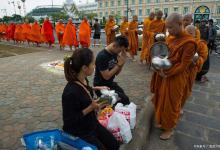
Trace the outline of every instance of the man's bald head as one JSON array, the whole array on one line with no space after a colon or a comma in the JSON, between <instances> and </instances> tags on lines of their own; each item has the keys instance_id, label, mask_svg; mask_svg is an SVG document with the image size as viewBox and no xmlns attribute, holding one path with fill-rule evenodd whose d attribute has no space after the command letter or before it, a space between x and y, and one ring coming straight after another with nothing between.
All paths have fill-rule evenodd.
<instances>
[{"instance_id":1,"label":"man's bald head","mask_svg":"<svg viewBox=\"0 0 220 150\"><path fill-rule=\"evenodd\" d=\"M184 16L183 19L183 23L184 27L185 27L189 25L193 22L192 14L188 14Z\"/></svg>"},{"instance_id":2,"label":"man's bald head","mask_svg":"<svg viewBox=\"0 0 220 150\"><path fill-rule=\"evenodd\" d=\"M72 24L72 18L70 18L69 17L68 22L71 22Z\"/></svg>"},{"instance_id":3,"label":"man's bald head","mask_svg":"<svg viewBox=\"0 0 220 150\"><path fill-rule=\"evenodd\" d=\"M196 29L195 26L191 25L189 25L185 27L186 32L194 37L195 37L196 33Z\"/></svg>"},{"instance_id":4,"label":"man's bald head","mask_svg":"<svg viewBox=\"0 0 220 150\"><path fill-rule=\"evenodd\" d=\"M160 10L156 12L156 18L157 20L161 20L162 16L163 16L163 12Z\"/></svg>"},{"instance_id":5,"label":"man's bald head","mask_svg":"<svg viewBox=\"0 0 220 150\"><path fill-rule=\"evenodd\" d=\"M138 19L137 15L134 15L133 17L133 21L138 21Z\"/></svg>"},{"instance_id":6,"label":"man's bald head","mask_svg":"<svg viewBox=\"0 0 220 150\"><path fill-rule=\"evenodd\" d=\"M126 16L124 16L123 19L124 22L128 22L128 20Z\"/></svg>"},{"instance_id":7,"label":"man's bald head","mask_svg":"<svg viewBox=\"0 0 220 150\"><path fill-rule=\"evenodd\" d=\"M177 13L173 13L169 15L166 20L166 27L168 30L169 34L173 36L177 36L181 33L183 32L183 19L182 15L181 15Z\"/></svg>"},{"instance_id":8,"label":"man's bald head","mask_svg":"<svg viewBox=\"0 0 220 150\"><path fill-rule=\"evenodd\" d=\"M149 19L152 20L155 18L155 13L153 12L152 11L149 15Z\"/></svg>"}]
</instances>

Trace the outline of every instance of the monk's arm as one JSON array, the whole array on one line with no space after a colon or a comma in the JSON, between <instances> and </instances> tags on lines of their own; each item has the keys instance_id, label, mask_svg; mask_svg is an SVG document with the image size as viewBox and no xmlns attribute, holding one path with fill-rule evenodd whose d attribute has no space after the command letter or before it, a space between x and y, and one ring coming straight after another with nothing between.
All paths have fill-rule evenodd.
<instances>
[{"instance_id":1,"label":"monk's arm","mask_svg":"<svg viewBox=\"0 0 220 150\"><path fill-rule=\"evenodd\" d=\"M195 53L196 47L194 43L186 43L183 47L183 53L181 59L181 61L175 64L173 64L173 66L168 70L164 71L167 77L175 75L181 73L186 69L187 69L192 62L193 57Z\"/></svg>"},{"instance_id":2,"label":"monk's arm","mask_svg":"<svg viewBox=\"0 0 220 150\"><path fill-rule=\"evenodd\" d=\"M199 57L196 63L196 65L198 66L198 70L199 72L202 68L202 66L206 60L208 55L208 48L206 44L202 42L200 42L199 48L197 54L198 52Z\"/></svg>"}]
</instances>

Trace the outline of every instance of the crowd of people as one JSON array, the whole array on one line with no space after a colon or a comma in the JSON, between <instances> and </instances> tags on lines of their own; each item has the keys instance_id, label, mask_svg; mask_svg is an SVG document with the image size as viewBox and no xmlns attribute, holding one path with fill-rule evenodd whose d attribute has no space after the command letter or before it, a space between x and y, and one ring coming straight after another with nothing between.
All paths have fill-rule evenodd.
<instances>
[{"instance_id":1,"label":"crowd of people","mask_svg":"<svg viewBox=\"0 0 220 150\"><path fill-rule=\"evenodd\" d=\"M80 44L82 48L75 50L72 56L65 61L64 67L65 77L68 82L63 92L62 98L63 118L64 125L63 130L72 135L77 136L96 146L101 150L119 150L119 144L113 136L108 130L101 126L96 117L96 112L101 106L94 98L94 93L100 97L100 89L109 89L114 90L120 97L120 102L126 105L130 103L129 99L122 88L113 80L121 71L126 61L128 51L132 60L136 62L135 57L139 48L138 43L138 17L135 15L130 23L125 16L118 30L113 16L110 16L105 26L106 41L107 46L97 54L96 60L90 48L91 28L85 16L79 27L78 39L76 28L71 19L69 19L66 27L61 20L56 24L56 31L59 43L61 49L68 44L72 50L72 46L76 47ZM196 21L193 26L193 19L191 14L183 16L177 13L172 13L164 20L162 11L157 11L156 13L152 12L143 22L143 33L142 48L140 58L140 62L150 64L151 62L151 47L156 44L155 37L158 33L162 33L167 36L165 42L168 46L169 50L169 54L168 58L172 65L169 69L154 70L150 85L150 89L153 94L152 101L154 105L155 113L155 126L163 130L159 138L165 140L169 139L173 134L173 130L177 124L180 117L185 103L192 93L192 88L195 81L205 82L207 79L204 75L209 71L209 55L213 50L215 45L216 31L213 25L213 19L208 20L209 26L206 25L206 20ZM7 27L4 23L0 25L1 39L14 40L17 42L35 42L37 45L43 42L48 43L50 47L54 43L53 28L48 18L46 18L41 28L36 20L32 27L27 22L23 24L11 24ZM97 19L94 28L95 28L94 39L100 39L101 29ZM92 75L95 67L94 87L91 87L88 82L87 77ZM121 36L115 36L119 30ZM196 53L198 59L193 59Z\"/></svg>"},{"instance_id":2,"label":"crowd of people","mask_svg":"<svg viewBox=\"0 0 220 150\"><path fill-rule=\"evenodd\" d=\"M26 42L29 44L31 43L35 43L37 47L41 45L40 44L44 43L48 44L50 48L51 48L55 41L54 33L53 32L54 28L48 17L46 17L42 25L39 24L37 20L35 20L33 24L29 23L27 19L26 19L24 23L15 23L11 22L10 24L0 23L0 40L14 41L15 44L18 44ZM65 46L69 46L72 51L72 46L77 47L90 47L90 40L91 30L90 25L86 17L84 17L84 18L79 26L79 34L77 34L77 29L71 18L68 19L68 23L65 25L62 20L59 20L55 27L57 38L59 42L60 47L61 51ZM100 32L98 28L100 27L96 26L97 33ZM96 37L94 38L97 38L97 34Z\"/></svg>"},{"instance_id":3,"label":"crowd of people","mask_svg":"<svg viewBox=\"0 0 220 150\"><path fill-rule=\"evenodd\" d=\"M166 43L169 49L169 53L168 58L172 65L171 68L167 69L154 70L150 85L150 89L153 94L152 101L155 112L155 126L163 130L160 136L160 140L168 140L173 135L174 129L177 124L180 117L183 113L183 108L187 100L191 95L194 82L198 80L202 82L206 81L203 75L208 72L209 64L209 54L213 48L213 42L216 36L216 31L213 26L213 20L209 20L209 28L204 24L204 20L193 25L193 19L191 14L183 16L177 13L173 13L167 16L166 20L162 19L163 13L159 10L156 14L152 12L144 21L143 28L143 33L142 49L140 57L141 62L151 63L151 47L156 44L155 37L158 33L166 34L164 43ZM78 123L82 123L81 120L87 121L84 118L89 117L88 114L92 115L96 109L100 107L96 100L92 100L92 95L84 105L84 100L80 98L84 92L73 92L76 94L71 97L66 96L65 92L78 91L76 90L66 90L71 86L78 89L90 91L95 90L96 95L100 96L100 92L96 89L107 88L115 90L118 94L123 104L129 104L130 102L123 89L118 84L113 81L116 75L120 73L125 63L127 56L128 51L133 62L137 53L138 45L138 32L139 34L137 16L133 16L133 20L130 22L124 17L119 29L121 35L116 36L117 31L117 27L113 17L111 15L106 24L105 28L107 47L98 53L96 60L91 59L90 63L78 65L75 57L81 57L80 53L91 53L91 51L87 49L79 49L65 64L65 73L67 81L69 81L64 91L63 98L63 112L66 108L70 111L77 111L79 115L64 113L64 129L68 132L78 136L78 128L74 129L70 125L69 127L72 131L66 130L65 125L72 121L69 120L72 116L76 127ZM117 150L119 146L109 132L101 128L95 116L93 119L95 128L93 129L86 122L80 129L82 131L79 136L89 142L101 149L113 149ZM93 89L89 86L86 77L92 74L94 66L95 68L94 85ZM70 105L65 103L72 101L78 105ZM81 69L73 66L74 65L81 66ZM206 32L206 39L204 39L204 32ZM71 84L68 77L71 77L72 80ZM102 138L103 136L108 134L108 137ZM90 95L94 94L92 91ZM83 60L83 56L80 60ZM91 71L88 71L89 67ZM83 118L78 118L79 116Z\"/></svg>"}]
</instances>

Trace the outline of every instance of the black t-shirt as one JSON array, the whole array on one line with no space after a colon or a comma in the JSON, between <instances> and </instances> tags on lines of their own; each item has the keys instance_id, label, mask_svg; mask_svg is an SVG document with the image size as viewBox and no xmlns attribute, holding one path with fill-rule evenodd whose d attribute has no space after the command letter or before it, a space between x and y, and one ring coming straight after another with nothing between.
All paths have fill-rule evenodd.
<instances>
[{"instance_id":1,"label":"black t-shirt","mask_svg":"<svg viewBox=\"0 0 220 150\"><path fill-rule=\"evenodd\" d=\"M92 101L85 89L79 85L73 82L69 82L64 89L62 97L63 120L63 130L68 133L74 136L81 136L91 134L93 133L97 125L98 121L96 117L96 113L94 111L84 116L82 112L82 111L90 105ZM88 87L89 86L84 85L90 92L93 97L93 95L92 90Z\"/></svg>"},{"instance_id":2,"label":"black t-shirt","mask_svg":"<svg viewBox=\"0 0 220 150\"><path fill-rule=\"evenodd\" d=\"M106 80L102 77L101 72L101 71L110 70L116 65L117 61L117 54L112 54L108 52L108 51L104 49L105 50L100 51L97 56L96 59L95 65L96 65L94 81L94 85L97 86L106 86L111 85L115 77L116 76L112 76L109 80Z\"/></svg>"}]
</instances>

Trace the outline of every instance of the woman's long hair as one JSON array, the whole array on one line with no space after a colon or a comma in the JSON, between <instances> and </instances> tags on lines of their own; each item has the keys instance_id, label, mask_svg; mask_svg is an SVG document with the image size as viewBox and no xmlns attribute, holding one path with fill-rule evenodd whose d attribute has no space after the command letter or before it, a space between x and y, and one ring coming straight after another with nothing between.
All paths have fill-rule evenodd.
<instances>
[{"instance_id":1,"label":"woman's long hair","mask_svg":"<svg viewBox=\"0 0 220 150\"><path fill-rule=\"evenodd\" d=\"M74 51L71 57L67 58L64 63L64 71L65 77L68 82L75 81L77 80L77 76L78 74L81 70L84 65L87 66L88 66L92 63L93 59L93 53L90 49L86 48L81 48Z\"/></svg>"}]
</instances>

